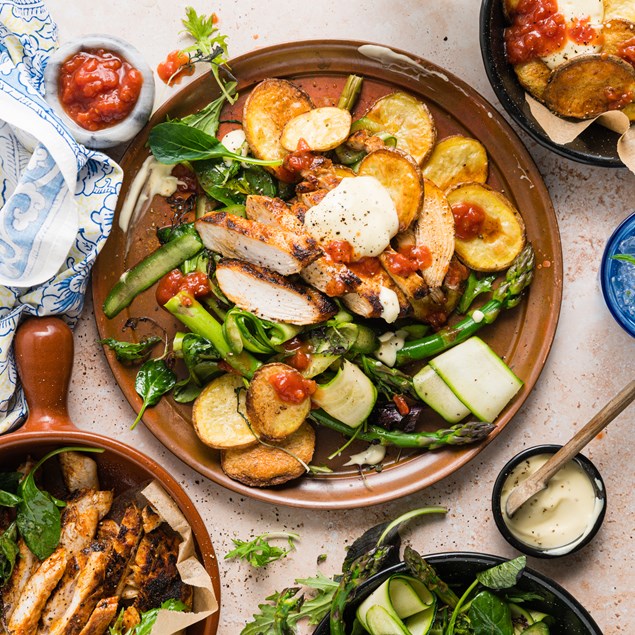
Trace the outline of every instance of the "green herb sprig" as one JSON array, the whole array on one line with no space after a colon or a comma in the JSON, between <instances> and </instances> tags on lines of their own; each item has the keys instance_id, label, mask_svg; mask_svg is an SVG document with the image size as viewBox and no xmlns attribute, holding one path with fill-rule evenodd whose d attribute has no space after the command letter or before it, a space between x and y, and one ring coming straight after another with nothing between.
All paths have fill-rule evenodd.
<instances>
[{"instance_id":1,"label":"green herb sprig","mask_svg":"<svg viewBox=\"0 0 635 635\"><path fill-rule=\"evenodd\" d=\"M239 559L247 561L252 567L259 568L264 567L270 563L285 557L295 549L295 541L299 539L299 535L292 532L271 532L262 534L249 541L245 541L235 538L231 540L236 548L229 552L225 555L225 559ZM288 542L288 548L275 546L270 544L270 540L281 539L286 538Z\"/></svg>"}]
</instances>

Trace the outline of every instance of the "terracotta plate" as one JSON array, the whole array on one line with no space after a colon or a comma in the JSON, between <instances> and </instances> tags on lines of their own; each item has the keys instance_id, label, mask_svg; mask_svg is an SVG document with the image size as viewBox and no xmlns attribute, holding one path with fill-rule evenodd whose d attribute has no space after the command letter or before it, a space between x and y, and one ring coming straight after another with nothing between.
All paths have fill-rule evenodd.
<instances>
[{"instance_id":1,"label":"terracotta plate","mask_svg":"<svg viewBox=\"0 0 635 635\"><path fill-rule=\"evenodd\" d=\"M267 77L288 78L303 86L320 106L337 98L348 74L357 73L366 78L357 111L359 115L378 97L399 88L421 98L429 105L438 127L439 138L458 133L475 137L485 144L490 158L490 185L511 197L522 213L540 264L528 297L518 307L502 315L493 326L484 328L481 334L525 382L524 388L499 418L497 427L486 441L477 446L426 453L389 453L387 464L381 473L366 473L364 481L355 469L330 461L335 473L318 477L304 477L282 487L266 489L249 488L229 479L221 470L218 453L199 442L190 423L191 408L165 399L144 414L145 425L175 454L205 476L234 491L269 502L303 507L333 509L370 505L401 497L439 481L464 465L498 435L522 405L537 380L551 346L559 313L562 285L562 259L558 227L548 192L532 159L516 135L490 104L463 82L430 63L380 48L359 49L362 43L330 41L311 41L283 45L254 52L234 60L230 67L240 82L241 101L224 118L240 118L245 96L256 83ZM140 296L113 320L107 320L100 309L106 296L123 271L133 265L158 245L153 229L169 221L165 205L157 198L151 208L124 234L116 224L93 272L93 289L97 326L102 337L130 338L130 330L122 337L122 327L129 317L151 316L173 334L177 326L168 314L157 307L152 289ZM180 117L204 106L216 96L210 76L203 76L182 90L159 111L128 149L123 161L125 176L120 203L124 201L132 180L149 153L146 143L151 126L169 117ZM135 411L142 403L134 389L135 369L122 366L108 352L108 360L118 383ZM328 455L343 442L339 435L320 429L314 465L324 464ZM428 416L422 426L433 428L443 424Z\"/></svg>"}]
</instances>

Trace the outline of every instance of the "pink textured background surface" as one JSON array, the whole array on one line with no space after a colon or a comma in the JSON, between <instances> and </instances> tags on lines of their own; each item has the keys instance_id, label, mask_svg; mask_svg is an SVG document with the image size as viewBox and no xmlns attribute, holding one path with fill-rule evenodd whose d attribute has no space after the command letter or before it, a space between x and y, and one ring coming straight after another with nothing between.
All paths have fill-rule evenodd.
<instances>
[{"instance_id":1,"label":"pink textured background surface","mask_svg":"<svg viewBox=\"0 0 635 635\"><path fill-rule=\"evenodd\" d=\"M83 428L115 436L157 459L181 482L204 516L219 557L223 587L220 635L236 635L266 596L291 584L295 577L312 575L318 568L316 558L324 552L329 557L318 569L329 575L337 571L347 544L370 525L422 504L444 504L451 509L446 519L424 520L408 529L405 539L422 552L473 550L513 557L515 553L499 535L489 512L492 483L503 464L520 449L543 442L562 443L635 374L635 342L613 322L599 294L598 269L605 241L615 226L635 208L635 176L624 170L593 169L558 157L532 143L521 133L550 190L560 225L564 257L564 296L559 327L549 360L533 394L503 434L463 470L433 487L390 504L347 512L320 512L274 507L235 495L198 475L165 449L142 426L132 433L128 429L135 416L117 388L98 344L90 301L76 331L76 357L70 396L71 417ZM187 4L204 13L214 10L219 16L221 30L228 35L232 57L280 42L320 38L362 39L408 50L452 71L498 106L484 72L478 44L478 0L373 0L359 1L323 0L290 4L281 0L190 0L98 0L75 2L48 0L48 5L59 26L61 42L86 33L105 32L121 36L137 46L153 68L169 51L183 45L179 40L180 20ZM635 463L631 457L635 444L635 409L622 414L600 438L592 442L585 453L596 463L606 481L609 503L604 526L593 543L577 555L549 562L529 559L532 567L554 578L586 606L606 634L635 632L635 604L633 594L635 511ZM221 560L231 547L231 538L284 529L301 534L297 552L261 571L253 570L247 564ZM172 90L158 84L157 104L172 94Z\"/></svg>"}]
</instances>

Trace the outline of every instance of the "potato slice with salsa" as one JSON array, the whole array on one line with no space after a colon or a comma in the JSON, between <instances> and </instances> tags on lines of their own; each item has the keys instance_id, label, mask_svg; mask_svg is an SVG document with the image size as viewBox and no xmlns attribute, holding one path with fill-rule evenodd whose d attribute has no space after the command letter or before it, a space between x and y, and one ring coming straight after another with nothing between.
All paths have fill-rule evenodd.
<instances>
[{"instance_id":1,"label":"potato slice with salsa","mask_svg":"<svg viewBox=\"0 0 635 635\"><path fill-rule=\"evenodd\" d=\"M490 272L503 270L510 266L525 244L525 227L521 215L507 198L486 185L478 183L459 184L447 193L447 198L455 217L455 251L462 262L473 270Z\"/></svg>"}]
</instances>

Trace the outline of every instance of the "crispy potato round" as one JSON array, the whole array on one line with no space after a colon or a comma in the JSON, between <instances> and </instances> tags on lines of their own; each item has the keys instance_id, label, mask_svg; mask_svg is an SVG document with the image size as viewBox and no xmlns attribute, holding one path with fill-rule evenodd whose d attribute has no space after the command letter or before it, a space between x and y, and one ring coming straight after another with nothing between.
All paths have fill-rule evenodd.
<instances>
[{"instance_id":1,"label":"crispy potato round","mask_svg":"<svg viewBox=\"0 0 635 635\"><path fill-rule=\"evenodd\" d=\"M255 445L258 441L243 417L246 416L246 398L244 390L237 394L237 388L245 387L242 378L233 374L225 374L215 379L207 386L203 390L193 404L192 418L195 431L203 443L215 449L244 448Z\"/></svg>"},{"instance_id":2,"label":"crispy potato round","mask_svg":"<svg viewBox=\"0 0 635 635\"><path fill-rule=\"evenodd\" d=\"M300 140L304 141L312 151L323 152L334 149L346 140L349 136L352 119L350 112L344 109L330 106L313 109L299 115L288 121L283 129L280 141L283 148L289 151L295 151L298 147Z\"/></svg>"},{"instance_id":3,"label":"crispy potato round","mask_svg":"<svg viewBox=\"0 0 635 635\"><path fill-rule=\"evenodd\" d=\"M243 126L248 143L254 156L264 160L275 160L284 158L288 152L281 146L280 139L285 125L293 118L312 109L313 104L308 94L296 85L286 80L280 79L265 79L253 89L245 103L243 111Z\"/></svg>"},{"instance_id":4,"label":"crispy potato round","mask_svg":"<svg viewBox=\"0 0 635 635\"><path fill-rule=\"evenodd\" d=\"M632 101L635 90L635 69L630 64L615 56L607 56L598 54L577 57L557 67L552 73L544 93L544 101L548 108L559 115L581 119L592 118L610 109L614 102L608 96L613 95L617 98L630 93Z\"/></svg>"},{"instance_id":5,"label":"crispy potato round","mask_svg":"<svg viewBox=\"0 0 635 635\"><path fill-rule=\"evenodd\" d=\"M615 18L605 23L602 32L604 40L602 50L602 54L611 55L618 55L622 46L631 39L635 37L635 24L627 20Z\"/></svg>"},{"instance_id":6,"label":"crispy potato round","mask_svg":"<svg viewBox=\"0 0 635 635\"><path fill-rule=\"evenodd\" d=\"M619 18L635 22L635 5L632 0L604 0L604 21L606 22L615 18Z\"/></svg>"},{"instance_id":7,"label":"crispy potato round","mask_svg":"<svg viewBox=\"0 0 635 635\"><path fill-rule=\"evenodd\" d=\"M276 444L280 449L270 447L260 444L246 449L228 450L221 452L221 466L224 472L231 478L249 486L258 487L268 487L282 484L301 476L306 472L303 466L292 454L308 464L312 459L315 447L315 433L311 425L305 422L301 427L283 441Z\"/></svg>"},{"instance_id":8,"label":"crispy potato round","mask_svg":"<svg viewBox=\"0 0 635 635\"><path fill-rule=\"evenodd\" d=\"M551 75L551 70L540 58L523 63L514 65L514 69L521 86L538 100L543 101L544 97L544 93Z\"/></svg>"},{"instance_id":9,"label":"crispy potato round","mask_svg":"<svg viewBox=\"0 0 635 635\"><path fill-rule=\"evenodd\" d=\"M255 433L266 440L277 441L284 439L297 430L302 424L310 412L311 400L308 396L300 404L290 403L281 399L278 393L270 381L271 377L280 373L288 373L302 379L302 375L295 369L283 363L270 363L263 366L256 371L250 383L246 398L246 405L248 417Z\"/></svg>"},{"instance_id":10,"label":"crispy potato round","mask_svg":"<svg viewBox=\"0 0 635 635\"><path fill-rule=\"evenodd\" d=\"M337 177L341 179L346 178L351 178L357 176L355 172L350 168L346 166L339 164L335 163L333 166L334 171Z\"/></svg>"},{"instance_id":11,"label":"crispy potato round","mask_svg":"<svg viewBox=\"0 0 635 635\"><path fill-rule=\"evenodd\" d=\"M459 135L454 135L445 138L437 143L430 157L423 168L423 176L431 181L439 188L444 191L459 183L472 182L486 183L488 175L488 159L486 150L482 144L475 139Z\"/></svg>"},{"instance_id":12,"label":"crispy potato round","mask_svg":"<svg viewBox=\"0 0 635 635\"><path fill-rule=\"evenodd\" d=\"M427 106L422 102L410 95L402 92L395 92L379 99L363 118L376 122L381 128L394 136L397 140L397 148L410 154L420 166L433 149L437 134L434 120Z\"/></svg>"},{"instance_id":13,"label":"crispy potato round","mask_svg":"<svg viewBox=\"0 0 635 635\"><path fill-rule=\"evenodd\" d=\"M423 182L421 172L418 166L410 156L401 152L385 148L371 152L365 156L361 162L358 171L358 176L371 176L378 180L388 191L395 205L399 221L399 231L405 231L417 217L423 205L424 193Z\"/></svg>"},{"instance_id":14,"label":"crispy potato round","mask_svg":"<svg viewBox=\"0 0 635 635\"><path fill-rule=\"evenodd\" d=\"M465 240L455 237L455 251L459 258L471 269L489 272L507 269L525 245L525 227L521 215L507 198L486 185L478 183L459 184L447 193L448 202L453 208L462 203L473 205L483 210L485 218L478 236Z\"/></svg>"}]
</instances>

